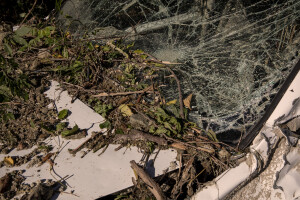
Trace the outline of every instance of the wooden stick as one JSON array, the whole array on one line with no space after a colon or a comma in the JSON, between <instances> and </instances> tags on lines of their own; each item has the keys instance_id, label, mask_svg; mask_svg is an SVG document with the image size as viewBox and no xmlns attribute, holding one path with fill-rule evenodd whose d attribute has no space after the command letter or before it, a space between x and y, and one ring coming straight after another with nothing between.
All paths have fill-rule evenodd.
<instances>
[{"instance_id":1,"label":"wooden stick","mask_svg":"<svg viewBox=\"0 0 300 200\"><path fill-rule=\"evenodd\" d=\"M148 92L146 93L150 93L153 91L147 91L149 90L153 87L151 86L143 90L139 91L124 92L112 93L108 93L104 92L96 95L91 95L94 97L101 97L116 96L121 96L135 94L140 94L144 93Z\"/></svg>"},{"instance_id":2,"label":"wooden stick","mask_svg":"<svg viewBox=\"0 0 300 200\"><path fill-rule=\"evenodd\" d=\"M131 167L142 180L146 183L148 188L153 195L154 195L157 200L166 200L166 197L157 183L151 178L149 176L142 168L138 166L134 160L132 160L131 162L130 160Z\"/></svg>"}]
</instances>

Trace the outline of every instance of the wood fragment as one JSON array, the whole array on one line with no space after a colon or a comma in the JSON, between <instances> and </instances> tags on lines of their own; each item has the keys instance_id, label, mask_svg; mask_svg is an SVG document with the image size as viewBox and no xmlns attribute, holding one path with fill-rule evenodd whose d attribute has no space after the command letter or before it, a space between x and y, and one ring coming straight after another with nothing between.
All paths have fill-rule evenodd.
<instances>
[{"instance_id":1,"label":"wood fragment","mask_svg":"<svg viewBox=\"0 0 300 200\"><path fill-rule=\"evenodd\" d=\"M150 191L155 197L158 200L165 200L166 198L166 197L157 183L151 178L149 176L142 168L138 166L134 160L132 160L131 162L130 160L131 167L137 174L147 185L147 186Z\"/></svg>"}]
</instances>

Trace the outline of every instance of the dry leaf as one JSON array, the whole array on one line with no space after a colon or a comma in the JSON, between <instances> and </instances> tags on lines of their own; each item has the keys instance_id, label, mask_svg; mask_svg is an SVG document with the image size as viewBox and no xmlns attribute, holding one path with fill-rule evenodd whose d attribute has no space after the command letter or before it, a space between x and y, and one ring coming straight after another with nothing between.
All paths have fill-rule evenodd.
<instances>
[{"instance_id":1,"label":"dry leaf","mask_svg":"<svg viewBox=\"0 0 300 200\"><path fill-rule=\"evenodd\" d=\"M4 162L12 166L14 165L14 161L12 157L9 156L4 158Z\"/></svg>"},{"instance_id":2,"label":"dry leaf","mask_svg":"<svg viewBox=\"0 0 300 200\"><path fill-rule=\"evenodd\" d=\"M128 116L129 117L133 114L131 110L128 105L124 104L123 104L121 105L120 105L118 109L119 109L124 116Z\"/></svg>"},{"instance_id":3,"label":"dry leaf","mask_svg":"<svg viewBox=\"0 0 300 200\"><path fill-rule=\"evenodd\" d=\"M180 143L172 143L170 146L177 149L182 150L186 150L186 149L185 145L184 145Z\"/></svg>"},{"instance_id":4,"label":"dry leaf","mask_svg":"<svg viewBox=\"0 0 300 200\"><path fill-rule=\"evenodd\" d=\"M192 95L191 93L188 97L183 100L183 102L186 108L190 109L191 111L191 106L190 106L192 98L193 93Z\"/></svg>"},{"instance_id":5,"label":"dry leaf","mask_svg":"<svg viewBox=\"0 0 300 200\"><path fill-rule=\"evenodd\" d=\"M43 59L51 57L51 55L47 50L43 49L42 49L40 50L39 50L38 54L38 58Z\"/></svg>"}]
</instances>

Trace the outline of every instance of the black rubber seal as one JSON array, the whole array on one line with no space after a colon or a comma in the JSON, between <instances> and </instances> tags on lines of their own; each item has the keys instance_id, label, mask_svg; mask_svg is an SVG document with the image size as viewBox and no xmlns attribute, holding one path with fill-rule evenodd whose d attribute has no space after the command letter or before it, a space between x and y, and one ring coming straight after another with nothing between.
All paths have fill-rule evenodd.
<instances>
[{"instance_id":1,"label":"black rubber seal","mask_svg":"<svg viewBox=\"0 0 300 200\"><path fill-rule=\"evenodd\" d=\"M255 124L244 134L238 147L241 151L248 147L257 135L262 128L273 112L279 103L291 84L296 76L299 72L300 68L300 58L297 63L292 70L284 82L282 86L274 98L261 119Z\"/></svg>"}]
</instances>

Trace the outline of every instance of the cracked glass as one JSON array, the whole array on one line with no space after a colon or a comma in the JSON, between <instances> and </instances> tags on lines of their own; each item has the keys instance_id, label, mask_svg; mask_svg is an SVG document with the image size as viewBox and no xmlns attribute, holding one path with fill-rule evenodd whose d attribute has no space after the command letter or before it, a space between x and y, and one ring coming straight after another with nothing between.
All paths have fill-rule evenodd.
<instances>
[{"instance_id":1,"label":"cracked glass","mask_svg":"<svg viewBox=\"0 0 300 200\"><path fill-rule=\"evenodd\" d=\"M176 63L180 63L173 66L174 71L179 77L184 97L193 94L193 110L188 117L207 129L211 129L218 133L230 133L234 136L238 137L258 120L263 114L293 66L296 62L300 43L300 0L255 0L251 1L233 0L134 0L72 0L65 3L58 18L62 26L80 36L87 32L93 32L94 39L124 36L126 43L134 42L136 47L145 51L161 60ZM160 78L167 87L161 88L169 101L178 97L176 84L168 79Z\"/></svg>"}]
</instances>

